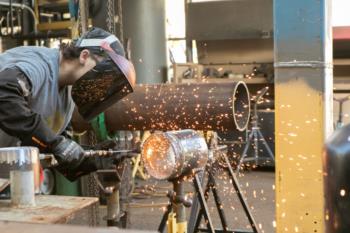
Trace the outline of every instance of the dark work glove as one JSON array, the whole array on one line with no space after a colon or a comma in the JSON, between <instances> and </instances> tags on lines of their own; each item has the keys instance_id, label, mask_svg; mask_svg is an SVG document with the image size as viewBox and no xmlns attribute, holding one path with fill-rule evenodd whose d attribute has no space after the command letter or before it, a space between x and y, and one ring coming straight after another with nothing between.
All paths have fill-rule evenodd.
<instances>
[{"instance_id":1,"label":"dark work glove","mask_svg":"<svg viewBox=\"0 0 350 233\"><path fill-rule=\"evenodd\" d=\"M58 136L56 141L52 146L52 152L54 155L59 164L66 165L64 166L68 169L75 169L80 165L84 158L84 151L82 147L79 144L72 140L66 138L62 136Z\"/></svg>"},{"instance_id":2,"label":"dark work glove","mask_svg":"<svg viewBox=\"0 0 350 233\"><path fill-rule=\"evenodd\" d=\"M56 168L59 172L63 174L65 177L71 181L75 180L81 176L85 175L97 170L97 167L94 158L90 158L85 156L83 148L79 144L72 140L66 138L62 136L59 136L57 142L53 144L52 151L59 164Z\"/></svg>"}]
</instances>

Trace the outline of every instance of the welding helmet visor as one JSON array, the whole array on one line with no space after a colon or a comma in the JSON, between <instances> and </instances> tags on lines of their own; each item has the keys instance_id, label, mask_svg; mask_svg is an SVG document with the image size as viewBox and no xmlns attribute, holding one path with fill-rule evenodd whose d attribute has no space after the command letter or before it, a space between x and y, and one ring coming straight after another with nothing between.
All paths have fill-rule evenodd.
<instances>
[{"instance_id":1,"label":"welding helmet visor","mask_svg":"<svg viewBox=\"0 0 350 233\"><path fill-rule=\"evenodd\" d=\"M95 67L89 71L74 83L72 87L72 97L77 107L79 112L85 120L89 121L104 111L109 107L133 91L133 87L135 84L136 76L134 68L131 62L128 61L125 57L118 54L112 49L107 42L102 42L100 46L104 51L105 57L103 61L97 63Z\"/></svg>"}]
</instances>

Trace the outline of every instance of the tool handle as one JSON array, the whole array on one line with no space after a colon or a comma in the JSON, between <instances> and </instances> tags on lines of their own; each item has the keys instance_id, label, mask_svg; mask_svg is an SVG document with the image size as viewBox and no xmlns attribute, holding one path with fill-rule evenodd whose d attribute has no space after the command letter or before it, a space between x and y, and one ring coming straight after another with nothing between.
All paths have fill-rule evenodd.
<instances>
[{"instance_id":1,"label":"tool handle","mask_svg":"<svg viewBox=\"0 0 350 233\"><path fill-rule=\"evenodd\" d=\"M121 156L122 154L126 154L134 152L133 150L85 150L84 155L90 157L102 157L117 156Z\"/></svg>"}]
</instances>

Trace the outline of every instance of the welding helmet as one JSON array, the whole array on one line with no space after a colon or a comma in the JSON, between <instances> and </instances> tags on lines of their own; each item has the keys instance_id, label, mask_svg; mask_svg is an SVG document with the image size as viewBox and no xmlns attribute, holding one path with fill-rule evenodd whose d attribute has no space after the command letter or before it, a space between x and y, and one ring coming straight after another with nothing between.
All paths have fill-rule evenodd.
<instances>
[{"instance_id":1,"label":"welding helmet","mask_svg":"<svg viewBox=\"0 0 350 233\"><path fill-rule=\"evenodd\" d=\"M89 121L118 101L133 91L133 86L135 85L136 77L135 71L132 63L125 58L125 53L122 45L117 37L99 28L92 28L74 43L75 46L82 49L87 49L91 52L90 54L97 62L96 66L85 74L72 85L72 97L78 108L79 112L85 120ZM98 61L95 55L103 57L103 61Z\"/></svg>"}]
</instances>

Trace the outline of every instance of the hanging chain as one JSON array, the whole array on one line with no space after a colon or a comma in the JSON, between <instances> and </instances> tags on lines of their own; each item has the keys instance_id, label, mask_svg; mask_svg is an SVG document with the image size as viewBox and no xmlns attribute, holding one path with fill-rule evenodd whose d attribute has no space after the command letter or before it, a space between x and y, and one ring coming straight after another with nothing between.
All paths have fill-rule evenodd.
<instances>
[{"instance_id":1,"label":"hanging chain","mask_svg":"<svg viewBox=\"0 0 350 233\"><path fill-rule=\"evenodd\" d=\"M88 0L79 0L79 10L80 14L79 14L81 26L81 32L84 33L88 30L88 16L89 18L88 11Z\"/></svg>"},{"instance_id":2,"label":"hanging chain","mask_svg":"<svg viewBox=\"0 0 350 233\"><path fill-rule=\"evenodd\" d=\"M87 177L87 195L91 197L100 197L99 188L93 174L89 174ZM99 208L98 204L96 204L92 206L90 218L90 226L98 226L99 224L100 215L99 212ZM88 144L91 145L95 145L97 142L96 136L94 132L90 130L90 131L87 132L88 136Z\"/></svg>"},{"instance_id":3,"label":"hanging chain","mask_svg":"<svg viewBox=\"0 0 350 233\"><path fill-rule=\"evenodd\" d=\"M112 34L115 34L115 4L115 0L107 0L107 15L106 22L108 31Z\"/></svg>"},{"instance_id":4,"label":"hanging chain","mask_svg":"<svg viewBox=\"0 0 350 233\"><path fill-rule=\"evenodd\" d=\"M89 185L89 196L99 197L99 188L95 180L91 174L89 177L88 187ZM89 132L88 130L88 144L92 146L97 144L97 140L96 135L91 129Z\"/></svg>"},{"instance_id":5,"label":"hanging chain","mask_svg":"<svg viewBox=\"0 0 350 233\"><path fill-rule=\"evenodd\" d=\"M118 2L118 14L117 12L118 16L119 30L120 35L119 33L119 38L122 44L124 44L124 37L123 20L123 15L122 4L122 0L117 0Z\"/></svg>"},{"instance_id":6,"label":"hanging chain","mask_svg":"<svg viewBox=\"0 0 350 233\"><path fill-rule=\"evenodd\" d=\"M81 17L81 12L79 8L78 12L77 21L76 19L77 23L76 21L77 25L77 30L79 35L81 35L82 30Z\"/></svg>"}]
</instances>

